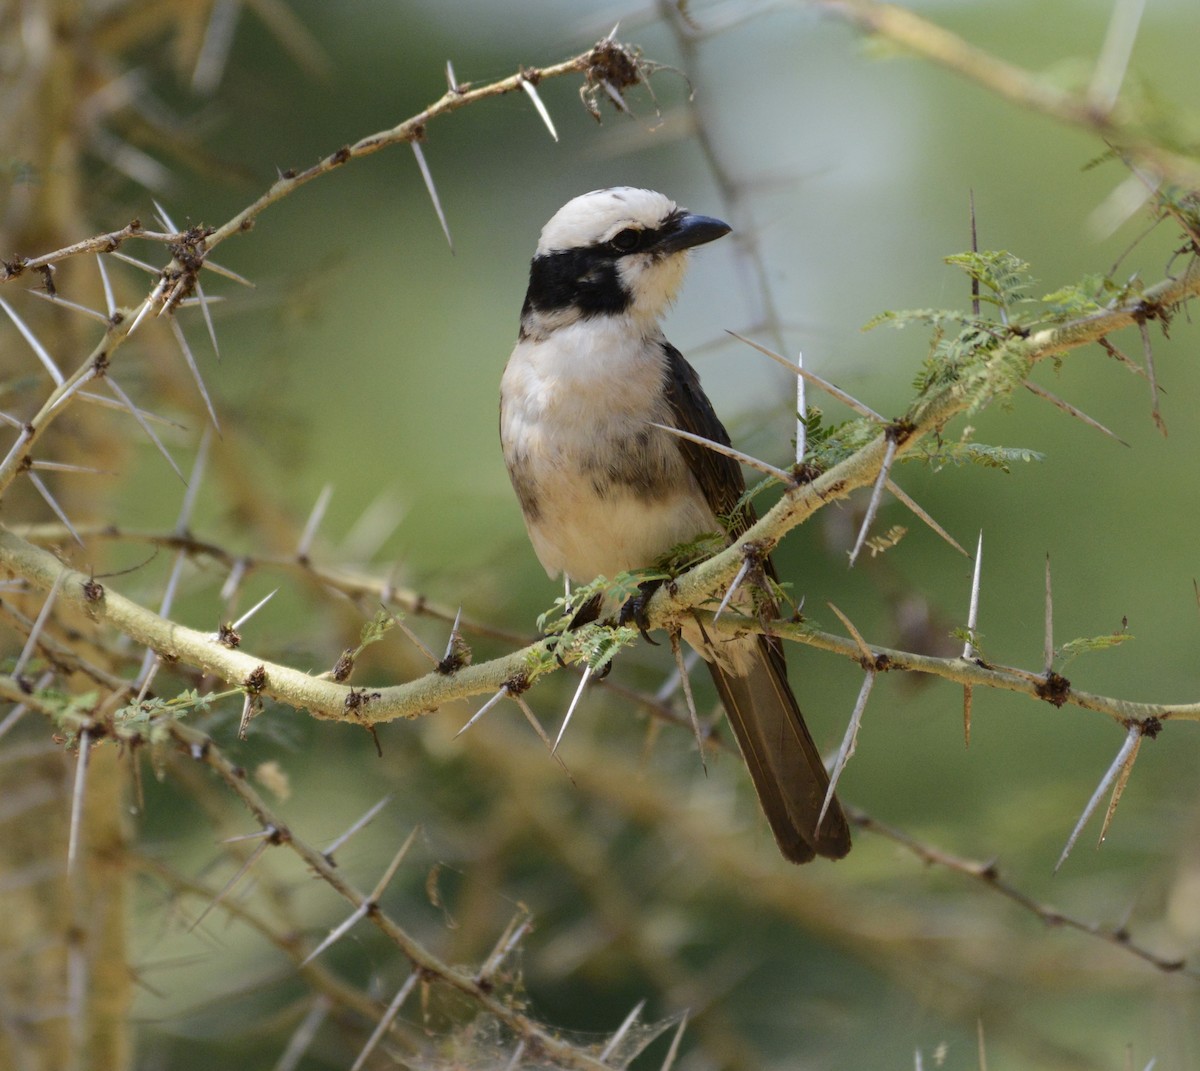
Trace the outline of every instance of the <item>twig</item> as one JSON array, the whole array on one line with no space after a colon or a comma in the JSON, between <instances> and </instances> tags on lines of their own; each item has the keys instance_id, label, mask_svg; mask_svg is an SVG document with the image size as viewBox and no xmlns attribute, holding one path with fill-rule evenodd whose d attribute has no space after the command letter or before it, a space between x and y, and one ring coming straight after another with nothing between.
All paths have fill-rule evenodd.
<instances>
[{"instance_id":1,"label":"twig","mask_svg":"<svg viewBox=\"0 0 1200 1071\"><path fill-rule=\"evenodd\" d=\"M1132 116L1128 125L1122 115L1098 109L1089 94L1063 90L1055 82L1008 63L975 46L950 31L899 5L871 0L812 0L813 5L886 39L902 48L985 88L1002 99L1073 126L1089 130L1105 142L1116 145L1130 155L1142 159L1176 183L1188 189L1200 185L1200 169L1195 160L1157 145Z\"/></svg>"},{"instance_id":2,"label":"twig","mask_svg":"<svg viewBox=\"0 0 1200 1071\"><path fill-rule=\"evenodd\" d=\"M1132 941L1125 927L1109 929L1079 920L1038 901L1003 878L999 865L994 861L976 861L957 856L922 842L899 830L852 808L847 808L851 819L857 827L876 833L908 851L924 863L942 868L979 882L1030 912L1049 926L1066 927L1099 939L1112 946L1130 953L1166 973L1184 972L1187 963L1182 958L1161 956ZM1188 970L1189 975L1196 976L1195 972Z\"/></svg>"}]
</instances>

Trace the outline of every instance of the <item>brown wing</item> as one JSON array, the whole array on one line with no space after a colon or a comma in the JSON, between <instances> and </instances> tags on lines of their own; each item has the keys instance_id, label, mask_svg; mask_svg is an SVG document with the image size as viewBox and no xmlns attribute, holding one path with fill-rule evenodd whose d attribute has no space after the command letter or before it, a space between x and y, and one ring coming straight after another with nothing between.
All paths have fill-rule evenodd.
<instances>
[{"instance_id":1,"label":"brown wing","mask_svg":"<svg viewBox=\"0 0 1200 1071\"><path fill-rule=\"evenodd\" d=\"M713 512L727 522L729 534L734 538L745 532L757 519L752 506L747 502L738 510L738 504L747 489L740 467L734 459L705 446L680 439L678 446ZM662 346L667 359L665 393L674 424L679 429L708 439L725 446L731 446L730 437L701 386L698 374L677 349L664 339Z\"/></svg>"},{"instance_id":2,"label":"brown wing","mask_svg":"<svg viewBox=\"0 0 1200 1071\"><path fill-rule=\"evenodd\" d=\"M851 843L848 825L837 799L832 800L820 830L816 824L829 784L827 773L789 685L782 645L777 637L758 636L745 656L748 663L739 675L711 660L708 664L764 810L784 857L801 864L818 854L837 859L848 853ZM700 444L678 439L679 448L713 512L726 521L728 534L735 539L756 522L756 512L748 502L738 506L746 488L739 464L731 458ZM731 445L729 437L701 386L696 372L673 345L662 342L667 359L665 392L675 426L725 446ZM768 593L761 593L756 609L769 617L778 613ZM762 564L771 579L777 576L769 557Z\"/></svg>"}]
</instances>

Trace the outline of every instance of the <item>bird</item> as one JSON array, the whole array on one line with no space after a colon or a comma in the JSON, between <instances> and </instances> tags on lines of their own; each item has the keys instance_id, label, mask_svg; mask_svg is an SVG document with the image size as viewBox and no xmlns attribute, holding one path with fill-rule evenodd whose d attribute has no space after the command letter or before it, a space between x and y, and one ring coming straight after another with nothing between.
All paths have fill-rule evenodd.
<instances>
[{"instance_id":1,"label":"bird","mask_svg":"<svg viewBox=\"0 0 1200 1071\"><path fill-rule=\"evenodd\" d=\"M716 532L729 544L756 521L740 467L731 457L663 430L663 424L728 447L731 442L693 368L664 335L660 321L682 286L690 251L732 231L722 220L690 212L656 191L626 186L595 190L568 201L545 224L532 259L517 341L501 377L500 434L503 455L534 551L549 575L580 584L653 565L675 547ZM695 621L681 627L684 639L699 652L710 672L782 856L795 863L845 856L852 846L846 817L835 796L817 828L830 779L789 684L780 639L761 635L711 638ZM777 615L768 591L757 594L755 612ZM761 562L767 576L776 576L768 557Z\"/></svg>"}]
</instances>

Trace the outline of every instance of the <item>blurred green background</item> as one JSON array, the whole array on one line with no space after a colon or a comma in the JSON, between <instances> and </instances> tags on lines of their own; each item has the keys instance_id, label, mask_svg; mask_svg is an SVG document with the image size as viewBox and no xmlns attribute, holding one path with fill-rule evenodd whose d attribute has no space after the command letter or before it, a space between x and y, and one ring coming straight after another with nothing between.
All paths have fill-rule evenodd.
<instances>
[{"instance_id":1,"label":"blurred green background","mask_svg":"<svg viewBox=\"0 0 1200 1071\"><path fill-rule=\"evenodd\" d=\"M524 94L482 103L430 124L424 149L454 241L450 252L409 149L389 149L322 178L266 212L252 233L226 243L217 259L256 281L216 308L222 360L212 360L198 315L185 323L227 433L213 455L250 473L256 495L285 504L297 533L323 486L335 487L313 558L334 564L357 519L382 496L403 518L370 567L476 619L528 636L557 592L530 550L497 447L497 384L515 334L529 259L542 223L575 193L615 184L645 185L735 225L735 235L700 252L666 333L694 362L737 444L778 464L790 458L795 387L780 369L724 333L733 329L793 354L885 415L903 412L929 340L917 329L860 331L882 309L968 306L968 280L942 258L968 248L972 192L981 248L1010 250L1030 263L1041 295L1096 271L1156 281L1172 270L1178 231L1164 224L1130 250L1150 220L1140 212L1112 227L1103 208L1128 175L1093 137L1019 110L954 76L892 53L802 4L690 4L703 35L687 47L655 10L580 3L309 3L288 4L328 59L323 76L302 70L248 3L222 81L209 99L194 96L158 44L141 57L145 91L186 116L197 149L170 159L171 181L156 194L177 222L223 223L275 178L409 116L443 93L447 58L461 81L482 82L578 53L612 28L669 69L629 96L633 119L607 107L599 127L581 106L574 77L541 84L561 140L553 142ZM537 919L521 960L531 1013L579 1038L612 1030L640 998L651 1020L693 1011L679 1067L978 1068L978 1028L990 1068L1190 1068L1200 1065L1197 984L1067 928L1051 928L978 884L933 868L869 832L846 861L794 870L779 860L738 762L727 756L701 771L690 735L665 728L649 747L646 717L618 694L590 691L562 748L578 784L568 783L510 703L456 741L467 707L381 728L382 761L367 735L271 706L239 746L234 710L208 726L246 767L277 760L293 782L281 812L313 841L329 840L385 793L397 798L339 861L366 888L415 823L424 833L387 906L450 961L479 961L519 902ZM1143 701L1195 700L1200 619L1192 579L1200 574L1196 327L1180 314L1167 341L1152 327L1167 437L1152 426L1148 386L1093 346L1036 378L1118 433L1122 446L1025 392L971 420L978 439L1044 453L1010 472L901 466L895 479L968 548L983 531L982 648L989 660L1041 669L1044 557L1053 563L1056 642L1129 628L1135 640L1064 669L1076 688ZM1056 877L1051 867L1123 737L1104 717L977 690L970 749L964 749L959 689L892 675L878 680L841 793L846 802L948 852L990 861L1023 892L1085 922L1120 926L1163 955L1191 956L1200 941L1200 864L1195 733L1185 723L1146 743L1104 848L1094 851L1095 821ZM188 936L151 884L139 944L142 1067L274 1066L301 992L282 957L226 935L216 916ZM876 526L908 525L908 537L881 558L845 565L864 500L853 499L792 534L775 557L810 619L835 631L834 602L873 643L944 652L950 629L965 624L971 565L891 502ZM925 4L918 9L993 53L1071 85L1085 83L1111 13L1104 2ZM361 616L288 583L245 630L246 646L323 669L354 641ZM1185 134L1194 134L1200 9L1153 1L1141 21L1128 82L1181 107ZM141 839L183 873L203 873L220 855L177 780L148 785ZM836 747L862 680L857 666L803 648L790 652L796 689L821 747ZM128 527L171 528L181 494L151 454L103 506ZM363 925L327 957L340 971L389 998L405 974L393 950ZM95 160L96 227L151 214L150 197ZM346 913L330 892L279 865L294 917L318 937ZM261 540L217 494L202 496L193 530L250 553ZM652 692L671 669L669 653L641 645L618 661L613 680ZM221 612L212 570L189 577L178 618L209 629ZM394 633L355 683L391 683L422 668ZM576 681L563 673L528 697L554 727ZM336 1032L326 1029L300 1067L346 1067ZM169 563L164 558L121 585L152 600ZM752 258L762 263L779 323L767 325ZM244 592L243 609L280 582L262 574ZM438 862L442 905L429 904L425 872ZM136 301L140 278L122 271L120 299ZM479 660L508 648L470 635ZM177 457L194 451L195 431L172 440ZM223 860L207 875L218 885L234 868ZM419 626L437 648L446 627ZM670 803L666 822L642 794ZM1136 332L1115 342L1140 357Z\"/></svg>"}]
</instances>

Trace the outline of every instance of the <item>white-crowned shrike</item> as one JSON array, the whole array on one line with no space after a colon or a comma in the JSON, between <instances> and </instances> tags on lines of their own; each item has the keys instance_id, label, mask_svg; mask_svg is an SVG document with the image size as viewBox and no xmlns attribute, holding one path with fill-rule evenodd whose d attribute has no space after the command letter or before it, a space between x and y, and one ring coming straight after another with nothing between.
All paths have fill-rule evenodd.
<instances>
[{"instance_id":1,"label":"white-crowned shrike","mask_svg":"<svg viewBox=\"0 0 1200 1071\"><path fill-rule=\"evenodd\" d=\"M726 223L683 210L661 193L619 186L586 194L569 201L545 225L533 258L518 339L501 380L500 430L504 456L537 557L552 577L562 574L579 584L652 565L674 547L715 531L734 539L755 522L752 506L741 501L746 486L738 464L727 456L652 426L668 425L728 446L730 440L691 366L665 338L659 321L683 281L689 250L729 233ZM767 637L711 638L695 623L684 623L682 633L708 665L779 847L786 858L800 864L817 855L840 859L850 850L850 836L844 813L834 799L818 831L817 820L829 785L827 773L790 688L780 641ZM759 598L758 611L774 612L767 593Z\"/></svg>"}]
</instances>

